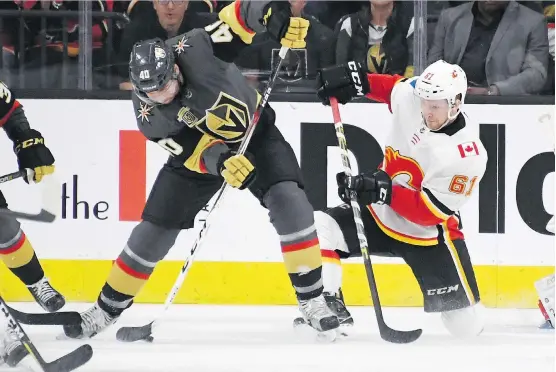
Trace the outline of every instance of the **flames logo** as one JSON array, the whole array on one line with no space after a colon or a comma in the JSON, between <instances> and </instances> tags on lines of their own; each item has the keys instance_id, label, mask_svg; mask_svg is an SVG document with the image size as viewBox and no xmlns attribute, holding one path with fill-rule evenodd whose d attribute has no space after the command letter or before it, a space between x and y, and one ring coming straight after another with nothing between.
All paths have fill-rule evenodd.
<instances>
[{"instance_id":1,"label":"flames logo","mask_svg":"<svg viewBox=\"0 0 556 372\"><path fill-rule=\"evenodd\" d=\"M406 183L415 190L421 190L421 185L424 178L424 173L418 162L412 158L401 155L398 150L394 150L393 148L388 146L385 150L384 162L381 164L381 168L389 175L392 180L396 177L402 175L406 175L410 178Z\"/></svg>"}]
</instances>

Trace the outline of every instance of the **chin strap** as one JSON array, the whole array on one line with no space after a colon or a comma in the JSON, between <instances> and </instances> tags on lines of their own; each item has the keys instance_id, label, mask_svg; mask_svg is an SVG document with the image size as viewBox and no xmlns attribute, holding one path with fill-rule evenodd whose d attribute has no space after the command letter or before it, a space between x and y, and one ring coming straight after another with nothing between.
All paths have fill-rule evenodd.
<instances>
[{"instance_id":1,"label":"chin strap","mask_svg":"<svg viewBox=\"0 0 556 372\"><path fill-rule=\"evenodd\" d=\"M438 128L434 130L433 130L429 128L432 132L435 132L440 130L446 126L454 121L457 117L461 111L461 109L458 109L456 113L452 116L451 114L450 116L450 112L453 107L450 107L448 111L448 117L446 121ZM428 126L424 117L425 116L422 116L426 126L428 127Z\"/></svg>"}]
</instances>

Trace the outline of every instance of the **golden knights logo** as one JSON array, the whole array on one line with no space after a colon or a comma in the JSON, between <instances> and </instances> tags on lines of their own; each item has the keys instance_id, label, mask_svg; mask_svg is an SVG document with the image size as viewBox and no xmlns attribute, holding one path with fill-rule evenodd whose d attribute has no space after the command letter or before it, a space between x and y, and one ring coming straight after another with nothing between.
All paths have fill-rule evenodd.
<instances>
[{"instance_id":1,"label":"golden knights logo","mask_svg":"<svg viewBox=\"0 0 556 372\"><path fill-rule=\"evenodd\" d=\"M250 116L248 106L243 102L225 93L221 92L211 108L207 109L205 117L192 123L190 119L192 114L180 111L178 114L178 121L181 113L184 120L181 121L190 127L195 127L199 130L217 139L232 143L241 141L244 137L247 126L250 120ZM189 115L189 121L187 118Z\"/></svg>"},{"instance_id":2,"label":"golden knights logo","mask_svg":"<svg viewBox=\"0 0 556 372\"><path fill-rule=\"evenodd\" d=\"M387 66L387 60L381 44L376 44L369 47L367 54L367 64L368 70L372 73L385 73Z\"/></svg>"}]
</instances>

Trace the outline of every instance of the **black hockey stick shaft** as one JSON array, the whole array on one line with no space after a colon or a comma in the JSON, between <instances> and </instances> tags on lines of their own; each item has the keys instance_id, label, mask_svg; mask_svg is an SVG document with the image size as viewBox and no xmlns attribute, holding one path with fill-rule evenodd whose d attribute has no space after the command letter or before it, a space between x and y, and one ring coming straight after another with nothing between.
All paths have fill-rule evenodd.
<instances>
[{"instance_id":1,"label":"black hockey stick shaft","mask_svg":"<svg viewBox=\"0 0 556 372\"><path fill-rule=\"evenodd\" d=\"M15 172L3 175L4 176L0 176L0 184L11 181L12 180L23 177L25 174L26 176L26 172L25 170L21 170L16 172Z\"/></svg>"},{"instance_id":2,"label":"black hockey stick shaft","mask_svg":"<svg viewBox=\"0 0 556 372\"><path fill-rule=\"evenodd\" d=\"M368 249L368 244L363 222L361 216L361 210L357 198L356 192L350 192L350 202L352 209L358 237L361 252L363 259L374 308L381 337L388 342L397 343L409 343L418 339L422 333L421 329L409 331L400 331L390 328L386 323L384 319L373 269ZM330 101L333 114L335 130L341 152L342 162L344 170L347 176L352 176L352 171L349 159L347 142L344 131L337 99L331 96Z\"/></svg>"},{"instance_id":3,"label":"black hockey stick shaft","mask_svg":"<svg viewBox=\"0 0 556 372\"><path fill-rule=\"evenodd\" d=\"M119 329L116 336L118 340L126 342L132 342L142 340L152 341L152 331L154 326L160 321L161 315L165 313L168 308L173 302L182 285L193 262L196 253L208 231L210 226L209 219L212 213L216 208L230 186L225 181L217 193L216 198L205 219L197 237L185 262L170 292L165 301L164 307L161 314L152 321L144 326L134 327L123 327ZM289 49L290 48L282 47L279 54L279 60L271 74L270 78L265 89L260 103L254 114L251 122L241 143L237 152L239 154L244 154L250 142L252 136L262 113L267 104L282 63Z\"/></svg>"},{"instance_id":4,"label":"black hockey stick shaft","mask_svg":"<svg viewBox=\"0 0 556 372\"><path fill-rule=\"evenodd\" d=\"M0 310L3 316L7 319L8 327L12 328L16 332L17 336L26 349L37 362L44 372L70 372L83 365L90 360L93 354L93 351L90 345L86 344L81 346L73 351L50 363L46 362L19 323L12 315L9 307L0 295Z\"/></svg>"},{"instance_id":5,"label":"black hockey stick shaft","mask_svg":"<svg viewBox=\"0 0 556 372\"><path fill-rule=\"evenodd\" d=\"M12 316L19 322L24 324L33 325L78 325L81 323L82 319L79 313L73 311L67 312L45 313L25 313L6 305L8 308Z\"/></svg>"},{"instance_id":6,"label":"black hockey stick shaft","mask_svg":"<svg viewBox=\"0 0 556 372\"><path fill-rule=\"evenodd\" d=\"M42 186L42 203L41 210L37 213L30 213L19 211L15 211L5 208L0 208L0 215L8 216L14 218L40 222L50 223L55 221L58 208L59 198L59 185L53 181L46 178L42 182L46 184ZM0 177L0 184L28 175L30 176L30 170L24 169L19 171L7 174ZM54 177L50 175L46 177Z\"/></svg>"}]
</instances>

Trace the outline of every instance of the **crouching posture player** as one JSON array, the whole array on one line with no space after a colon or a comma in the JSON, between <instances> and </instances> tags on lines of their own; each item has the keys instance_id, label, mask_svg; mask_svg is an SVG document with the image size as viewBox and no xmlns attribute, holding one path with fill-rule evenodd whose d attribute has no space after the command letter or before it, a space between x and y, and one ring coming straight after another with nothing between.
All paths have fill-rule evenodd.
<instances>
[{"instance_id":1,"label":"crouching posture player","mask_svg":"<svg viewBox=\"0 0 556 372\"><path fill-rule=\"evenodd\" d=\"M124 249L116 261L95 305L82 315L82 325L64 328L69 337L91 337L116 321L147 281L157 263L165 257L181 230L193 228L195 216L221 186L223 181L238 189L248 188L269 212L270 220L279 235L285 264L297 296L302 315L316 330L334 334L339 325L337 317L327 306L323 296L321 252L314 222L313 210L304 192L300 169L293 150L275 126L275 113L268 105L264 110L245 155L235 154L261 96L252 88L232 61L244 45L250 43L256 31L265 31L286 47L304 47L308 24L307 20L291 17L288 2L238 1L229 5L219 13L220 21L203 29L196 29L164 42L158 39L136 43L130 57L130 76L134 89L133 99L138 126L145 136L172 154L159 173L142 214L142 222L135 227Z\"/></svg>"},{"instance_id":2,"label":"crouching posture player","mask_svg":"<svg viewBox=\"0 0 556 372\"><path fill-rule=\"evenodd\" d=\"M478 335L484 327L477 306L480 299L474 272L462 232L462 224L458 210L464 205L475 190L486 169L487 153L475 131L474 125L461 110L467 88L466 73L458 66L439 61L429 66L421 76L408 79L395 75L365 74L356 63L324 69L319 75L319 97L327 105L330 97L336 97L340 103L346 103L356 96L365 94L372 99L387 103L393 116L391 134L386 143L384 159L378 170L350 177L341 172L337 177L340 197L347 203L323 212L317 212L315 218L323 256L328 258L323 265L324 290L330 307L336 311L342 324L351 324L353 320L344 305L340 290L342 273L339 259L361 255L347 190L355 190L359 198L369 247L371 254L403 258L413 271L424 297L424 312L439 312L446 327L452 334L459 336Z\"/></svg>"},{"instance_id":3,"label":"crouching posture player","mask_svg":"<svg viewBox=\"0 0 556 372\"><path fill-rule=\"evenodd\" d=\"M49 283L30 243L17 220L12 217L0 215L0 258L9 269L15 275L24 283L38 304L45 310L49 312L54 312L62 308L65 304L65 299ZM54 172L54 157L45 145L44 139L38 131L31 129L22 106L16 99L13 93L4 83L0 82L0 125L14 144L14 149L20 169L30 169L33 173L32 181L25 177L26 182L40 182L44 176ZM6 361L8 365L15 366L28 352L17 338L14 331L7 326L0 335L0 356ZM0 190L0 208L8 208L5 197Z\"/></svg>"}]
</instances>

